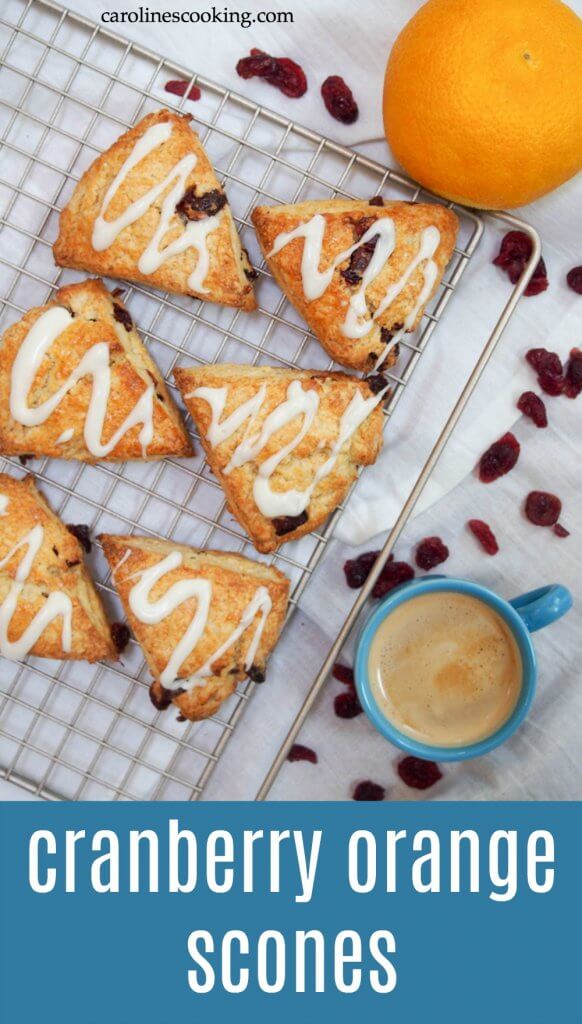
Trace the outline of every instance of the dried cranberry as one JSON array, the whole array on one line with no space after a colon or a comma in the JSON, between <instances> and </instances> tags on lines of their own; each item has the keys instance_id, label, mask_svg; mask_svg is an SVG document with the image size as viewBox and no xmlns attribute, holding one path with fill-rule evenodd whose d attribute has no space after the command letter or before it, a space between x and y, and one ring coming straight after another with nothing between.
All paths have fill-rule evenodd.
<instances>
[{"instance_id":1,"label":"dried cranberry","mask_svg":"<svg viewBox=\"0 0 582 1024\"><path fill-rule=\"evenodd\" d=\"M353 799L357 801L380 801L384 799L385 791L383 787L369 780L365 780L357 784L353 793Z\"/></svg>"},{"instance_id":2,"label":"dried cranberry","mask_svg":"<svg viewBox=\"0 0 582 1024\"><path fill-rule=\"evenodd\" d=\"M549 371L543 369L538 376L538 382L543 391L549 395L554 397L559 395L563 392L565 384L565 379L561 376L557 376Z\"/></svg>"},{"instance_id":3,"label":"dried cranberry","mask_svg":"<svg viewBox=\"0 0 582 1024\"><path fill-rule=\"evenodd\" d=\"M377 374L371 375L366 378L366 382L373 394L377 394L388 387L388 382L381 372Z\"/></svg>"},{"instance_id":4,"label":"dried cranberry","mask_svg":"<svg viewBox=\"0 0 582 1024\"><path fill-rule=\"evenodd\" d=\"M370 779L366 779L366 781L358 783L351 798L353 800L383 800L385 792L384 787L376 782L371 782Z\"/></svg>"},{"instance_id":5,"label":"dried cranberry","mask_svg":"<svg viewBox=\"0 0 582 1024\"><path fill-rule=\"evenodd\" d=\"M80 524L76 525L72 524L68 524L67 529L79 542L86 553L90 553L92 547L89 526L85 524Z\"/></svg>"},{"instance_id":6,"label":"dried cranberry","mask_svg":"<svg viewBox=\"0 0 582 1024\"><path fill-rule=\"evenodd\" d=\"M496 480L510 471L517 463L520 451L519 443L513 434L508 432L492 445L482 456L479 463L479 477L482 482L489 483Z\"/></svg>"},{"instance_id":7,"label":"dried cranberry","mask_svg":"<svg viewBox=\"0 0 582 1024\"><path fill-rule=\"evenodd\" d=\"M260 684L265 682L266 676L265 672L256 665L251 665L251 667L247 670L247 674L249 679L256 684Z\"/></svg>"},{"instance_id":8,"label":"dried cranberry","mask_svg":"<svg viewBox=\"0 0 582 1024\"><path fill-rule=\"evenodd\" d=\"M512 284L516 284L520 277L532 251L532 241L528 235L520 231L510 231L503 238L499 252L493 263L507 273ZM524 292L525 297L538 294L548 287L547 273L544 261L541 257Z\"/></svg>"},{"instance_id":9,"label":"dried cranberry","mask_svg":"<svg viewBox=\"0 0 582 1024\"><path fill-rule=\"evenodd\" d=\"M440 537L429 537L421 541L417 547L415 558L417 566L424 571L429 571L446 560L449 556L449 550Z\"/></svg>"},{"instance_id":10,"label":"dried cranberry","mask_svg":"<svg viewBox=\"0 0 582 1024\"><path fill-rule=\"evenodd\" d=\"M344 572L348 586L353 589L359 589L366 581L380 552L376 551L367 552L360 555L355 559L347 560L344 565Z\"/></svg>"},{"instance_id":11,"label":"dried cranberry","mask_svg":"<svg viewBox=\"0 0 582 1024\"><path fill-rule=\"evenodd\" d=\"M111 634L113 642L118 652L121 653L125 650L130 640L130 632L128 626L125 624L120 622L116 622L111 625Z\"/></svg>"},{"instance_id":12,"label":"dried cranberry","mask_svg":"<svg viewBox=\"0 0 582 1024\"><path fill-rule=\"evenodd\" d=\"M307 512L304 512L296 516L288 516L276 517L272 519L276 534L280 536L284 535L297 529L304 524L308 520L308 516Z\"/></svg>"},{"instance_id":13,"label":"dried cranberry","mask_svg":"<svg viewBox=\"0 0 582 1024\"><path fill-rule=\"evenodd\" d=\"M530 258L532 247L532 242L530 237L524 232L517 230L511 230L505 234L501 242L500 249L498 254L493 261L493 264L500 267L505 270L516 260L525 262Z\"/></svg>"},{"instance_id":14,"label":"dried cranberry","mask_svg":"<svg viewBox=\"0 0 582 1024\"><path fill-rule=\"evenodd\" d=\"M523 414L531 419L538 428L543 428L547 426L548 422L546 408L542 399L536 393L529 391L525 391L520 397L517 403L517 407Z\"/></svg>"},{"instance_id":15,"label":"dried cranberry","mask_svg":"<svg viewBox=\"0 0 582 1024\"><path fill-rule=\"evenodd\" d=\"M132 330L133 326L132 318L127 310L118 303L113 303L113 313L114 319L122 325L129 332Z\"/></svg>"},{"instance_id":16,"label":"dried cranberry","mask_svg":"<svg viewBox=\"0 0 582 1024\"><path fill-rule=\"evenodd\" d=\"M165 91L180 96L184 96L188 87L188 82L184 80L171 80L166 83L164 87ZM188 92L187 98L194 101L200 100L201 95L200 88L196 85L192 85Z\"/></svg>"},{"instance_id":17,"label":"dried cranberry","mask_svg":"<svg viewBox=\"0 0 582 1024\"><path fill-rule=\"evenodd\" d=\"M167 709L172 704L174 693L157 683L152 683L149 689L149 694L151 702L157 710L162 711Z\"/></svg>"},{"instance_id":18,"label":"dried cranberry","mask_svg":"<svg viewBox=\"0 0 582 1024\"><path fill-rule=\"evenodd\" d=\"M553 527L554 534L560 538L565 538L571 535L569 531L559 523L555 523Z\"/></svg>"},{"instance_id":19,"label":"dried cranberry","mask_svg":"<svg viewBox=\"0 0 582 1024\"><path fill-rule=\"evenodd\" d=\"M570 358L566 367L565 374L565 382L564 393L570 398L576 398L582 391L582 350L573 347L570 353Z\"/></svg>"},{"instance_id":20,"label":"dried cranberry","mask_svg":"<svg viewBox=\"0 0 582 1024\"><path fill-rule=\"evenodd\" d=\"M237 75L247 80L254 77L264 78L268 83L278 88L287 96L293 98L300 98L307 91L307 80L303 69L295 62L288 58L276 58L272 57L260 49L254 48L250 52L250 56L239 60L236 66Z\"/></svg>"},{"instance_id":21,"label":"dried cranberry","mask_svg":"<svg viewBox=\"0 0 582 1024\"><path fill-rule=\"evenodd\" d=\"M184 220L197 221L207 217L214 216L227 204L226 195L220 189L213 189L199 196L196 195L196 186L191 186L176 206L176 211Z\"/></svg>"},{"instance_id":22,"label":"dried cranberry","mask_svg":"<svg viewBox=\"0 0 582 1024\"><path fill-rule=\"evenodd\" d=\"M558 376L563 373L563 368L562 363L558 354L541 347L529 349L525 356L526 360L538 374L543 370Z\"/></svg>"},{"instance_id":23,"label":"dried cranberry","mask_svg":"<svg viewBox=\"0 0 582 1024\"><path fill-rule=\"evenodd\" d=\"M359 113L358 107L352 92L341 76L329 76L324 82L321 88L321 92L326 108L333 118L345 124L352 124L357 120Z\"/></svg>"},{"instance_id":24,"label":"dried cranberry","mask_svg":"<svg viewBox=\"0 0 582 1024\"><path fill-rule=\"evenodd\" d=\"M292 762L299 761L307 761L314 764L318 763L317 753L312 749L301 744L293 744L287 756L287 760Z\"/></svg>"},{"instance_id":25,"label":"dried cranberry","mask_svg":"<svg viewBox=\"0 0 582 1024\"><path fill-rule=\"evenodd\" d=\"M539 294L547 289L549 284L545 262L541 257L523 294L527 297Z\"/></svg>"},{"instance_id":26,"label":"dried cranberry","mask_svg":"<svg viewBox=\"0 0 582 1024\"><path fill-rule=\"evenodd\" d=\"M24 466L30 461L35 458L33 454L23 454L18 456L20 462L22 466Z\"/></svg>"},{"instance_id":27,"label":"dried cranberry","mask_svg":"<svg viewBox=\"0 0 582 1024\"><path fill-rule=\"evenodd\" d=\"M499 546L495 536L488 524L481 520L477 519L473 519L468 522L469 528L487 554L494 556L499 550Z\"/></svg>"},{"instance_id":28,"label":"dried cranberry","mask_svg":"<svg viewBox=\"0 0 582 1024\"><path fill-rule=\"evenodd\" d=\"M359 240L369 229L376 221L376 217L360 217L355 220L353 218L349 218L352 224L352 229L355 240Z\"/></svg>"},{"instance_id":29,"label":"dried cranberry","mask_svg":"<svg viewBox=\"0 0 582 1024\"><path fill-rule=\"evenodd\" d=\"M374 237L360 246L352 252L348 266L341 271L341 275L349 285L356 286L360 284L362 277L366 270L373 256L379 236L374 234Z\"/></svg>"},{"instance_id":30,"label":"dried cranberry","mask_svg":"<svg viewBox=\"0 0 582 1024\"><path fill-rule=\"evenodd\" d=\"M527 352L526 359L538 375L538 381L544 392L554 396L561 394L564 388L565 380L563 374L562 363L557 353L551 352L544 348L534 348Z\"/></svg>"},{"instance_id":31,"label":"dried cranberry","mask_svg":"<svg viewBox=\"0 0 582 1024\"><path fill-rule=\"evenodd\" d=\"M81 564L81 560L80 559L72 560L66 559L66 564L68 569L74 568L80 565Z\"/></svg>"},{"instance_id":32,"label":"dried cranberry","mask_svg":"<svg viewBox=\"0 0 582 1024\"><path fill-rule=\"evenodd\" d=\"M434 761L424 760L414 756L408 756L398 763L397 770L399 775L403 782L408 786L415 789L423 790L431 787L442 778L442 773L438 765Z\"/></svg>"},{"instance_id":33,"label":"dried cranberry","mask_svg":"<svg viewBox=\"0 0 582 1024\"><path fill-rule=\"evenodd\" d=\"M381 195L377 195L373 197L368 201L368 205L379 206L384 206L384 200Z\"/></svg>"},{"instance_id":34,"label":"dried cranberry","mask_svg":"<svg viewBox=\"0 0 582 1024\"><path fill-rule=\"evenodd\" d=\"M381 598L397 586L414 578L415 572L413 568L407 562L392 561L388 561L382 570L372 590L372 596L375 598Z\"/></svg>"},{"instance_id":35,"label":"dried cranberry","mask_svg":"<svg viewBox=\"0 0 582 1024\"><path fill-rule=\"evenodd\" d=\"M525 506L525 514L529 521L538 526L552 526L557 523L562 509L562 504L559 498L551 493L540 491L532 491L527 495Z\"/></svg>"},{"instance_id":36,"label":"dried cranberry","mask_svg":"<svg viewBox=\"0 0 582 1024\"><path fill-rule=\"evenodd\" d=\"M335 663L332 672L333 677L345 685L351 688L354 688L355 684L353 669L340 663Z\"/></svg>"},{"instance_id":37,"label":"dried cranberry","mask_svg":"<svg viewBox=\"0 0 582 1024\"><path fill-rule=\"evenodd\" d=\"M578 266L573 268L568 272L566 280L569 287L578 294L582 294L582 266Z\"/></svg>"},{"instance_id":38,"label":"dried cranberry","mask_svg":"<svg viewBox=\"0 0 582 1024\"><path fill-rule=\"evenodd\" d=\"M337 695L334 700L334 711L337 716L344 719L350 719L359 715L363 711L355 690L348 689L348 690Z\"/></svg>"}]
</instances>

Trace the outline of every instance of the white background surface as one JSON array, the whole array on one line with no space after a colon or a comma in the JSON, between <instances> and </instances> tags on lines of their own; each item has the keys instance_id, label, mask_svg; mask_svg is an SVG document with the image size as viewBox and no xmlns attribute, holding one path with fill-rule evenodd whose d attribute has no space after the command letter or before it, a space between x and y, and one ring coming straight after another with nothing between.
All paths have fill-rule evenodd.
<instances>
[{"instance_id":1,"label":"white background surface","mask_svg":"<svg viewBox=\"0 0 582 1024\"><path fill-rule=\"evenodd\" d=\"M522 359L526 349L543 344L565 356L573 345L582 346L582 300L565 286L566 271L582 262L582 180L578 179L520 213L540 230L550 281L548 292L523 300L422 500L420 514L409 524L395 555L409 560L415 544L426 535L440 534L452 551L445 571L474 578L508 597L548 582L562 582L572 589L577 600L573 614L535 638L540 664L538 695L526 725L503 748L480 760L446 768L443 781L425 796L437 799L561 799L582 797L582 681L580 677L580 593L582 519L580 473L582 401L547 398L550 426L541 432L518 415L514 403L523 390L535 388L535 378ZM115 31L326 134L392 164L382 133L379 99L386 56L400 28L421 4L413 0L305 1L287 0L276 5L294 12L294 25L241 27L220 25L192 27L138 25L112 26ZM388 528L510 292L507 279L490 263L502 237L498 227L491 225L390 426L382 459L362 480L351 506L375 506ZM345 585L341 565L354 549L336 540L303 598L301 608L271 661L268 685L259 688L206 791L207 798L252 798L354 595ZM389 799L406 799L417 795L401 784L394 769L399 754L376 734L363 715L347 722L333 714L333 697L344 688L330 680L299 739L317 750L320 764L286 764L271 795L283 799L346 799L357 781L369 777L385 786ZM235 62L254 46L299 60L308 74L309 92L296 102L258 80L242 82L234 71ZM486 488L471 472L480 452L512 425L523 447L519 462L512 474ZM555 491L563 501L562 521L572 534L565 541L526 522L521 510L525 495L533 488ZM359 102L361 115L355 126L342 127L325 113L318 87L328 74L344 74ZM491 522L502 549L493 560L482 553L464 526L474 516ZM73 0L71 8L94 19L114 4ZM22 790L0 783L0 798L22 799ZM250 11L268 6L251 2L238 6ZM126 2L114 9L136 9L139 5ZM570 3L582 15L582 1ZM150 9L169 6L150 2ZM378 540L358 550L379 546Z\"/></svg>"}]
</instances>

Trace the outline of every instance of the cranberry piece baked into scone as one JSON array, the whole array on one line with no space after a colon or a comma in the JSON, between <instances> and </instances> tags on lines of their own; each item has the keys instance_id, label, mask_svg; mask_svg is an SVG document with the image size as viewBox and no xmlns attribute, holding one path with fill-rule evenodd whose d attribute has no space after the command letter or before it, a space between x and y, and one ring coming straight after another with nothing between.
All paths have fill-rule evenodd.
<instances>
[{"instance_id":1,"label":"cranberry piece baked into scone","mask_svg":"<svg viewBox=\"0 0 582 1024\"><path fill-rule=\"evenodd\" d=\"M5 332L0 342L0 450L1 454L47 456L91 462L103 460L157 459L167 455L186 456L193 454L189 437L156 365L141 342L130 315L120 298L108 292L100 280L91 280L59 289L51 303L31 310Z\"/></svg>"},{"instance_id":2,"label":"cranberry piece baked into scone","mask_svg":"<svg viewBox=\"0 0 582 1024\"><path fill-rule=\"evenodd\" d=\"M338 199L307 201L296 205L258 206L251 215L267 264L285 295L304 318L328 354L339 364L366 372L376 367L393 365L397 358L399 340L417 327L425 307L433 295L454 250L458 227L456 214L439 205L384 201L379 197L370 202Z\"/></svg>"},{"instance_id":3,"label":"cranberry piece baked into scone","mask_svg":"<svg viewBox=\"0 0 582 1024\"><path fill-rule=\"evenodd\" d=\"M101 659L118 657L103 609L85 565L81 544L53 512L37 490L31 476L17 480L6 474L0 474L0 655L12 660L19 660L30 654L39 657L95 662Z\"/></svg>"},{"instance_id":4,"label":"cranberry piece baked into scone","mask_svg":"<svg viewBox=\"0 0 582 1024\"><path fill-rule=\"evenodd\" d=\"M366 381L340 372L323 372L225 364L177 369L174 377L197 427L210 466L225 491L230 510L246 530L258 551L266 553L319 527L343 499L355 479L360 466L373 464L381 450L383 417L381 404L389 386L380 374Z\"/></svg>"},{"instance_id":5,"label":"cranberry piece baked into scone","mask_svg":"<svg viewBox=\"0 0 582 1024\"><path fill-rule=\"evenodd\" d=\"M53 250L56 264L143 283L154 287L248 310L256 308L251 280L255 276L238 236L227 199L198 137L189 124L190 116L162 110L149 114L94 161L79 182L60 219L59 235Z\"/></svg>"},{"instance_id":6,"label":"cranberry piece baked into scone","mask_svg":"<svg viewBox=\"0 0 582 1024\"><path fill-rule=\"evenodd\" d=\"M257 682L264 681L266 661L279 636L286 614L289 586L287 578L274 567L256 562L237 554L200 550L166 541L142 537L105 535L100 538L131 628L143 651L154 679L150 692L152 701L159 710L175 704L183 716L191 720L203 719L213 714L246 676Z\"/></svg>"}]
</instances>

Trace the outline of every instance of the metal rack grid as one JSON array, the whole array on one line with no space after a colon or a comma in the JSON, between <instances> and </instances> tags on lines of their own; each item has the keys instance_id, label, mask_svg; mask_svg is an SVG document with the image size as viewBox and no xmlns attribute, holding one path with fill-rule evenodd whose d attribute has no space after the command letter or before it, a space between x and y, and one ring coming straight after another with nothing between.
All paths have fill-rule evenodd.
<instances>
[{"instance_id":1,"label":"metal rack grid","mask_svg":"<svg viewBox=\"0 0 582 1024\"><path fill-rule=\"evenodd\" d=\"M131 124L161 104L188 111L227 191L241 235L259 272L259 311L252 316L134 285L125 293L135 321L168 382L175 364L226 361L326 369L329 361L263 267L248 217L255 204L334 196L357 197L381 193L392 198L432 200L413 181L248 101L45 0L8 0L0 25L0 131L0 243L1 329L5 328L31 306L45 303L54 288L83 276L54 267L51 251L59 212L89 162ZM47 799L198 799L254 688L244 683L215 716L202 723L182 725L172 715L155 712L147 698L149 675L139 647L133 642L120 663L93 666L28 659L21 664L0 660L0 775ZM220 489L200 455L191 460L90 466L43 459L29 465L53 507L66 522L88 522L93 532L138 532L258 556L228 512ZM399 365L389 374L393 387L385 415L389 419L481 236L483 220L469 210L457 209L462 229L451 267L426 315L416 340L402 342ZM291 614L341 513L338 509L323 531L287 545L271 559L292 579ZM102 554L95 545L90 565L113 619L122 615ZM178 77L201 86L203 98L195 104L163 91L167 80ZM9 472L25 472L11 461Z\"/></svg>"}]
</instances>

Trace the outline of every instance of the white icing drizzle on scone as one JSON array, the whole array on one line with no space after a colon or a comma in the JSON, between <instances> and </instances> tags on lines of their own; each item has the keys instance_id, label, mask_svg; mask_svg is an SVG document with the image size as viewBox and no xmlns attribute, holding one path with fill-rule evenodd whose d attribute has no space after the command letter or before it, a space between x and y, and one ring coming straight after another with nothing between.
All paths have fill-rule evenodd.
<instances>
[{"instance_id":1,"label":"white icing drizzle on scone","mask_svg":"<svg viewBox=\"0 0 582 1024\"><path fill-rule=\"evenodd\" d=\"M35 559L43 543L44 537L44 528L38 524L13 546L0 562L0 570L8 564L16 552L22 548L26 548L8 592L0 607L0 654L8 659L15 660L21 659L29 653L47 627L57 618L62 617L62 648L65 653L70 653L72 644L72 619L73 607L70 597L61 591L51 592L42 607L37 613L18 639L14 641L8 640L8 633L12 619L16 611L19 599L29 576Z\"/></svg>"},{"instance_id":2,"label":"white icing drizzle on scone","mask_svg":"<svg viewBox=\"0 0 582 1024\"><path fill-rule=\"evenodd\" d=\"M204 282L208 272L210 260L206 241L209 234L219 226L221 213L195 221L189 221L177 238L161 249L162 243L173 218L177 218L176 207L186 190L186 181L198 162L195 153L185 155L169 172L166 177L129 205L126 210L115 219L106 220L105 215L114 197L130 172L138 163L170 138L172 131L172 122L162 122L149 127L137 141L106 193L99 213L93 225L92 244L94 250L103 251L111 246L121 232L141 218L166 190L172 185L162 203L158 225L153 235L138 261L138 270L145 275L150 275L169 259L192 247L196 250L198 257L196 266L188 278L188 287L194 291L205 293Z\"/></svg>"},{"instance_id":3,"label":"white icing drizzle on scone","mask_svg":"<svg viewBox=\"0 0 582 1024\"><path fill-rule=\"evenodd\" d=\"M300 381L292 381L288 386L286 399L278 405L267 415L260 430L253 432L255 420L266 396L266 385L262 385L258 392L223 420L222 416L225 408L229 390L226 385L220 388L200 387L184 397L195 397L206 401L211 407L211 422L207 432L208 439L214 448L236 432L247 418L249 419L243 438L236 447L223 473L229 474L235 469L255 460L276 432L294 420L303 417L302 425L294 438L263 462L258 468L253 484L253 494L256 505L265 517L299 516L306 510L317 485L331 473L342 448L384 397L387 387L366 399L358 388L342 414L337 437L326 460L315 472L311 484L303 490L274 491L271 486L271 477L283 459L297 447L312 425L319 406L319 395L315 389L304 390Z\"/></svg>"},{"instance_id":4,"label":"white icing drizzle on scone","mask_svg":"<svg viewBox=\"0 0 582 1024\"><path fill-rule=\"evenodd\" d=\"M64 431L61 434L57 439L55 443L59 445L68 443L74 436L74 428L69 428Z\"/></svg>"},{"instance_id":5,"label":"white icing drizzle on scone","mask_svg":"<svg viewBox=\"0 0 582 1024\"><path fill-rule=\"evenodd\" d=\"M147 448L153 438L153 409L154 385L147 386L130 413L108 441L104 444L102 439L111 387L110 351L107 342L98 342L85 352L77 366L55 394L37 406L28 405L28 396L43 360L56 340L75 320L69 311L62 306L55 306L44 312L35 322L22 342L12 365L10 395L10 414L15 421L27 427L38 426L47 420L72 388L85 376L92 377L92 389L84 425L84 438L88 451L97 458L103 458L110 454L125 434L135 426L141 425L139 436L143 457L147 456ZM66 430L56 442L62 445L68 439Z\"/></svg>"},{"instance_id":6,"label":"white icing drizzle on scone","mask_svg":"<svg viewBox=\"0 0 582 1024\"><path fill-rule=\"evenodd\" d=\"M128 548L125 552L121 559L114 568L111 572L110 577L111 582L115 582L117 574L126 561L131 557L132 551Z\"/></svg>"},{"instance_id":7,"label":"white icing drizzle on scone","mask_svg":"<svg viewBox=\"0 0 582 1024\"><path fill-rule=\"evenodd\" d=\"M212 581L200 577L178 580L159 598L152 600L151 593L156 584L163 576L183 565L183 554L176 549L159 562L149 568L135 573L139 578L129 591L128 600L131 611L137 620L147 625L157 625L169 616L184 602L193 598L196 600L196 610L185 632L176 646L158 680L165 689L192 688L205 685L205 680L213 674L212 666L223 654L231 648L260 613L260 618L247 649L244 667L246 672L253 664L272 603L268 589L264 586L259 586L241 616L239 623L224 642L211 655L206 662L186 679L178 679L179 670L200 641L206 627L212 598Z\"/></svg>"},{"instance_id":8,"label":"white icing drizzle on scone","mask_svg":"<svg viewBox=\"0 0 582 1024\"><path fill-rule=\"evenodd\" d=\"M352 246L337 255L325 271L319 271L326 226L325 216L316 213L312 218L291 231L279 233L268 256L273 256L295 239L300 238L304 240L301 264L302 286L306 298L309 302L321 297L329 286L338 267L363 245L377 237L376 244L370 261L363 274L360 286L351 294L345 319L339 328L346 338L356 339L365 337L372 329L374 323L398 297L418 267L422 265L423 287L413 310L407 315L404 326L386 347L378 364L382 362L404 332L412 329L419 310L429 298L438 273L438 268L433 258L440 244L440 231L434 226L426 227L421 233L419 250L398 280L391 284L372 317L369 316L365 298L367 288L375 281L394 252L396 241L395 221L388 216L378 218Z\"/></svg>"}]
</instances>

